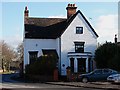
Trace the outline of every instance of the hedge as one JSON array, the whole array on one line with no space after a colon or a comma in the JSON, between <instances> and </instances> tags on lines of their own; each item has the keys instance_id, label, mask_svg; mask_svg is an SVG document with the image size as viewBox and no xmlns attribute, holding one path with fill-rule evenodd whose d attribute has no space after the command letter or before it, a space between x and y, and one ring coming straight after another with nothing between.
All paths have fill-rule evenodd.
<instances>
[{"instance_id":1,"label":"hedge","mask_svg":"<svg viewBox=\"0 0 120 90\"><path fill-rule=\"evenodd\" d=\"M40 56L40 57L36 59L38 60L34 60L36 61L26 66L25 70L26 74L39 75L53 75L53 72L56 67L58 61L56 57L52 56Z\"/></svg>"}]
</instances>

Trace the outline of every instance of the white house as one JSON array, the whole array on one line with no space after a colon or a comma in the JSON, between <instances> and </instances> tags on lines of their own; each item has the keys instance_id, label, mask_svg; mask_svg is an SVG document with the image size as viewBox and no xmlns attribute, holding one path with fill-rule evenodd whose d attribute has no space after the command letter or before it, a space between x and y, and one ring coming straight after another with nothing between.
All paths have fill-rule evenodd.
<instances>
[{"instance_id":1,"label":"white house","mask_svg":"<svg viewBox=\"0 0 120 90\"><path fill-rule=\"evenodd\" d=\"M69 65L72 69L72 72L88 72L92 70L93 69L94 53L97 47L97 41L98 35L85 17L79 9L76 13L77 6L76 8L75 4L68 4L67 9L66 7L67 13L67 18L41 18L29 17L29 12L26 6L24 13L24 27L25 25L24 32L24 68L25 66L26 65L32 63L31 57L38 57L45 54L54 52L55 53L56 53L59 59L58 66L59 71L60 75L66 75L66 69Z\"/></svg>"}]
</instances>

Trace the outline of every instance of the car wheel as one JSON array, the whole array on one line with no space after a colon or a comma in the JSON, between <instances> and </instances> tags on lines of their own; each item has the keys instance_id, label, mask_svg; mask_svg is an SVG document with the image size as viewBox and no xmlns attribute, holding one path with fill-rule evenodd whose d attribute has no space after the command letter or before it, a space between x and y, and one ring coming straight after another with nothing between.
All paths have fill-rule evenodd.
<instances>
[{"instance_id":1,"label":"car wheel","mask_svg":"<svg viewBox=\"0 0 120 90\"><path fill-rule=\"evenodd\" d=\"M82 81L83 83L87 83L88 82L88 78L83 78Z\"/></svg>"}]
</instances>

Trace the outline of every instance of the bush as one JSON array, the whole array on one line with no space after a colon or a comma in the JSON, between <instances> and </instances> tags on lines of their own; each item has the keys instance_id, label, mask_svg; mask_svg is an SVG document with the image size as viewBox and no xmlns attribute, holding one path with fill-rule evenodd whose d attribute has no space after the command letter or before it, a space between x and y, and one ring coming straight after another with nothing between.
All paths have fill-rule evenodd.
<instances>
[{"instance_id":1,"label":"bush","mask_svg":"<svg viewBox=\"0 0 120 90\"><path fill-rule=\"evenodd\" d=\"M109 68L117 70L120 70L120 46L114 43L107 43L109 42L106 43L102 45L96 50L95 55L95 59L97 67L98 68Z\"/></svg>"},{"instance_id":2,"label":"bush","mask_svg":"<svg viewBox=\"0 0 120 90\"><path fill-rule=\"evenodd\" d=\"M57 58L53 56L40 56L36 61L31 64L27 65L25 70L26 74L39 75L53 75L53 72L56 67L57 63Z\"/></svg>"}]
</instances>

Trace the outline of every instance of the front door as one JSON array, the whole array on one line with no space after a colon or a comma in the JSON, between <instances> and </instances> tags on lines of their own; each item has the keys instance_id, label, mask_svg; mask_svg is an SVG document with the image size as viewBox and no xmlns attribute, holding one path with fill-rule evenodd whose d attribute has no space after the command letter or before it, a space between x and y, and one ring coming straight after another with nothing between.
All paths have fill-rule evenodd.
<instances>
[{"instance_id":1,"label":"front door","mask_svg":"<svg viewBox=\"0 0 120 90\"><path fill-rule=\"evenodd\" d=\"M81 73L86 72L86 58L77 58L78 66L78 72Z\"/></svg>"}]
</instances>

